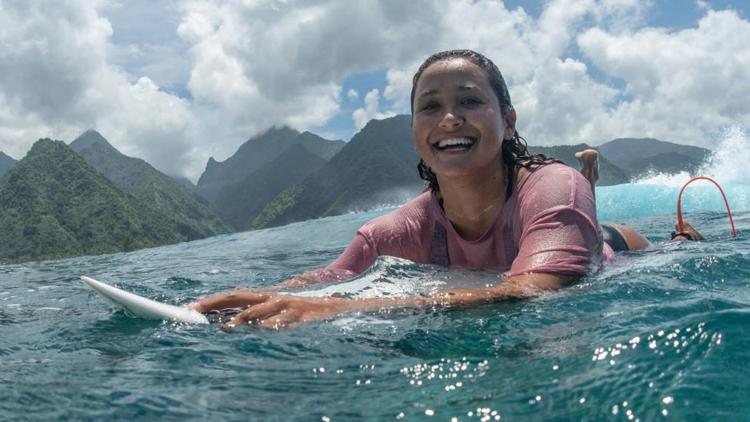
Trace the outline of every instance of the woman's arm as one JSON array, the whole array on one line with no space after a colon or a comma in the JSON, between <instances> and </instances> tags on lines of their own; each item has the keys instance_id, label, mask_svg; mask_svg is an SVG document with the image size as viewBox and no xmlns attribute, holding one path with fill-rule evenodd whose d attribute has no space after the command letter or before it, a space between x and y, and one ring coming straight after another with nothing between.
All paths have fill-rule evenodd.
<instances>
[{"instance_id":1,"label":"woman's arm","mask_svg":"<svg viewBox=\"0 0 750 422\"><path fill-rule=\"evenodd\" d=\"M300 297L280 295L274 293L243 290L204 299L189 306L201 312L232 307L246 307L246 309L235 316L226 326L231 329L237 326L250 324L262 327L278 329L313 321L328 319L344 314L381 312L396 309L419 308L454 308L475 306L509 300L535 297L547 291L553 291L570 284L575 281L575 277L539 273L510 277L497 286L486 288L471 288L439 289L431 296L384 297L361 299L347 299L332 297Z\"/></svg>"}]
</instances>

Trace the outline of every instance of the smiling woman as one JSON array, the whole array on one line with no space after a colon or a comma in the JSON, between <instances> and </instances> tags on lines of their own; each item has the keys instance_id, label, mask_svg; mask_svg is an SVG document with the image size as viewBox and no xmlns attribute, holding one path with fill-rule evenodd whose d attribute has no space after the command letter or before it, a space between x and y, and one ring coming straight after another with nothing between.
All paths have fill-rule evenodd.
<instances>
[{"instance_id":1,"label":"smiling woman","mask_svg":"<svg viewBox=\"0 0 750 422\"><path fill-rule=\"evenodd\" d=\"M376 311L384 308L438 306L443 307L466 306L532 296L570 284L611 255L613 249L603 241L601 228L597 220L591 182L576 170L541 155L530 155L515 128L516 117L505 82L495 64L481 54L467 50L453 50L435 54L425 61L414 76L412 91L413 140L420 158L419 171L430 189L400 208L361 227L345 252L325 269L309 272L281 284L281 288L346 279L361 273L371 266L379 255L395 256L418 262L457 268L500 270L504 272L497 285L485 288L441 289L431 296L359 299L291 297L270 291L240 290L219 294L190 305L200 312L239 307L242 311L229 322L229 327L247 323L276 328L309 321L329 318L342 313Z\"/></svg>"}]
</instances>

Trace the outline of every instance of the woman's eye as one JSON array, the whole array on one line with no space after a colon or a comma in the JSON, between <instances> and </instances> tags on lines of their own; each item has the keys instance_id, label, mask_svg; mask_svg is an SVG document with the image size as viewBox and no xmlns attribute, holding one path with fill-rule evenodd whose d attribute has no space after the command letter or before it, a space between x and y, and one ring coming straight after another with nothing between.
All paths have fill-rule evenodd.
<instances>
[{"instance_id":1,"label":"woman's eye","mask_svg":"<svg viewBox=\"0 0 750 422\"><path fill-rule=\"evenodd\" d=\"M482 101L477 98L475 98L469 97L471 98L467 98L462 101L463 104L469 106L474 106L482 104Z\"/></svg>"},{"instance_id":2,"label":"woman's eye","mask_svg":"<svg viewBox=\"0 0 750 422\"><path fill-rule=\"evenodd\" d=\"M430 111L439 108L439 104L435 102L428 102L420 107L419 110L422 111Z\"/></svg>"}]
</instances>

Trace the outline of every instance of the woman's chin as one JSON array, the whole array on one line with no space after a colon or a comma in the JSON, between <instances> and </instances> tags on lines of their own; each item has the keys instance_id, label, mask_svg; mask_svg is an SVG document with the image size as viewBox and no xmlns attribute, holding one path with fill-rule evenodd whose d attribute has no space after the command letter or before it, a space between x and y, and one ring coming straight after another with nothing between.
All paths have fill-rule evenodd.
<instances>
[{"instance_id":1,"label":"woman's chin","mask_svg":"<svg viewBox=\"0 0 750 422\"><path fill-rule=\"evenodd\" d=\"M440 178L450 179L457 178L464 178L485 173L487 170L485 167L473 165L466 163L448 164L446 163L432 169Z\"/></svg>"},{"instance_id":2,"label":"woman's chin","mask_svg":"<svg viewBox=\"0 0 750 422\"><path fill-rule=\"evenodd\" d=\"M440 157L443 159L433 161L431 168L436 174L442 178L462 178L480 175L487 175L501 171L502 164L500 160L493 159L487 160L477 160L470 156L464 156L462 157Z\"/></svg>"}]
</instances>

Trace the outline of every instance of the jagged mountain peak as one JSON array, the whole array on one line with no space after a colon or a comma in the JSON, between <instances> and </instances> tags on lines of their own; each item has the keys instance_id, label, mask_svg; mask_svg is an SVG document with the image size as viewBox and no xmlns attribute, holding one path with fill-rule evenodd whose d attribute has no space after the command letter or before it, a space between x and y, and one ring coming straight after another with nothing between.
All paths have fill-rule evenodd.
<instances>
[{"instance_id":1,"label":"jagged mountain peak","mask_svg":"<svg viewBox=\"0 0 750 422\"><path fill-rule=\"evenodd\" d=\"M260 138L274 136L295 136L300 133L296 130L291 128L291 127L284 125L280 126L274 126L270 128L264 132L255 137Z\"/></svg>"},{"instance_id":2,"label":"jagged mountain peak","mask_svg":"<svg viewBox=\"0 0 750 422\"><path fill-rule=\"evenodd\" d=\"M360 133L365 133L380 130L385 127L388 128L393 127L397 127L401 128L405 122L411 122L411 115L406 115L401 114L381 119L372 119L361 129Z\"/></svg>"},{"instance_id":3,"label":"jagged mountain peak","mask_svg":"<svg viewBox=\"0 0 750 422\"><path fill-rule=\"evenodd\" d=\"M99 132L94 129L88 129L70 143L70 146L74 151L79 152L94 145L99 145L107 147L116 150Z\"/></svg>"},{"instance_id":4,"label":"jagged mountain peak","mask_svg":"<svg viewBox=\"0 0 750 422\"><path fill-rule=\"evenodd\" d=\"M229 229L213 211L205 201L194 194L190 185L181 184L159 171L142 159L126 156L107 143L103 137L94 131L88 131L71 144L71 149L80 148L75 152L113 183L118 189L154 206L157 211L162 212L178 225L180 235L189 240L201 238L229 231Z\"/></svg>"},{"instance_id":5,"label":"jagged mountain peak","mask_svg":"<svg viewBox=\"0 0 750 422\"><path fill-rule=\"evenodd\" d=\"M121 191L65 143L45 138L37 141L24 158L4 176L0 188L0 237L4 240L0 246L0 261L20 261L58 258L78 255L120 252L187 240L177 223L145 202Z\"/></svg>"}]
</instances>

